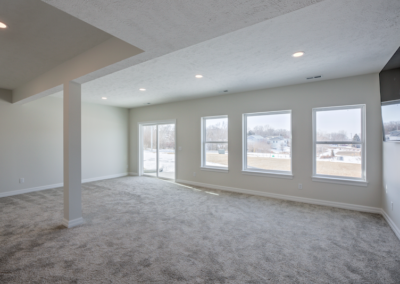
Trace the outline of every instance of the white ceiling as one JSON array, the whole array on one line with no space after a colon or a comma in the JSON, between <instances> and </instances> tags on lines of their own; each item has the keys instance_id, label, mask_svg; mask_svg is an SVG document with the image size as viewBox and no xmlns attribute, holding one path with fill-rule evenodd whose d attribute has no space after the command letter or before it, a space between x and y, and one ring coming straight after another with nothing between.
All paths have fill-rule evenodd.
<instances>
[{"instance_id":1,"label":"white ceiling","mask_svg":"<svg viewBox=\"0 0 400 284\"><path fill-rule=\"evenodd\" d=\"M168 1L113 1L111 6L107 0L90 1L74 0L69 1L55 0L44 0L144 50L143 54L133 57L124 63L128 68L83 84L83 101L126 107L139 107L149 102L154 104L221 94L227 89L230 93L365 74L380 71L400 45L400 0L353 0L295 1L295 6L291 6L293 1L229 1L232 5L215 4L215 1L176 1L172 4ZM296 59L291 57L292 52L306 51L306 56ZM307 76L323 75L321 79L306 80ZM203 79L194 79L195 74L205 75ZM138 91L141 87L146 88L146 92ZM107 100L100 100L105 95Z\"/></svg>"},{"instance_id":2,"label":"white ceiling","mask_svg":"<svg viewBox=\"0 0 400 284\"><path fill-rule=\"evenodd\" d=\"M0 88L12 89L36 77L67 60L103 42L112 36L82 21L39 0L0 0L0 21L7 24L9 28L0 30L0 44L1 48L0 57Z\"/></svg>"}]
</instances>

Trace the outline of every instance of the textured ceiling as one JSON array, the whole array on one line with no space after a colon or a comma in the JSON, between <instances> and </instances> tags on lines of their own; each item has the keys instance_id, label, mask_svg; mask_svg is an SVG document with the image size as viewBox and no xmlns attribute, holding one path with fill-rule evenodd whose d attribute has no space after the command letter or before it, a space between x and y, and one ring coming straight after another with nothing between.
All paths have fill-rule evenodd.
<instances>
[{"instance_id":1,"label":"textured ceiling","mask_svg":"<svg viewBox=\"0 0 400 284\"><path fill-rule=\"evenodd\" d=\"M179 1L85 0L43 0L109 33L145 50L145 52L121 63L119 71L83 84L83 101L126 107L138 107L150 102L154 104L221 94L227 89L229 93L288 85L379 72L400 45L400 0L351 0L297 1L238 1ZM306 51L306 56L296 59L291 57L292 52ZM306 77L322 75L321 79L306 80ZM204 74L204 79L194 79L195 74ZM138 88L146 88L147 92L140 92ZM105 95L107 100L100 100Z\"/></svg>"},{"instance_id":2,"label":"textured ceiling","mask_svg":"<svg viewBox=\"0 0 400 284\"><path fill-rule=\"evenodd\" d=\"M0 43L1 47L0 60L0 88L12 89L32 79L71 58L103 42L112 36L51 6L39 0L0 0L0 21L7 24L9 28L0 30Z\"/></svg>"},{"instance_id":3,"label":"textured ceiling","mask_svg":"<svg viewBox=\"0 0 400 284\"><path fill-rule=\"evenodd\" d=\"M223 94L226 89L231 93L273 87L379 72L400 45L400 1L396 0L327 0L315 5L256 24L162 56L92 81L83 85L83 101L126 107L142 106L149 102L153 104ZM306 52L305 56L300 58L292 58L291 53L302 50ZM308 76L322 75L321 79L306 80ZM203 79L194 79L196 74L204 75ZM147 92L140 92L138 88L146 88ZM102 95L108 97L106 101L101 100Z\"/></svg>"},{"instance_id":4,"label":"textured ceiling","mask_svg":"<svg viewBox=\"0 0 400 284\"><path fill-rule=\"evenodd\" d=\"M52 5L137 47L145 51L141 54L115 64L109 68L104 68L82 78L77 79L81 84L122 69L136 65L202 42L251 25L286 14L319 2L323 0L230 0L219 1L211 0L196 1L192 0L177 0L173 1L159 0L115 0L111 1L107 0L42 0Z\"/></svg>"}]
</instances>

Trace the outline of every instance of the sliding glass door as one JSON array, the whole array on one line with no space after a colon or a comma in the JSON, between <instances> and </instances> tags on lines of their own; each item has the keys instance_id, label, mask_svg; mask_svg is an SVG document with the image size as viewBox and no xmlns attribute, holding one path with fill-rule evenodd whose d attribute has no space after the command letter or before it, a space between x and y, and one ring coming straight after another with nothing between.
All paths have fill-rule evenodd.
<instances>
[{"instance_id":1,"label":"sliding glass door","mask_svg":"<svg viewBox=\"0 0 400 284\"><path fill-rule=\"evenodd\" d=\"M164 121L164 122L140 124L141 139L140 141L141 161L140 165L141 175L151 176L168 179L175 179L175 143L175 122Z\"/></svg>"}]
</instances>

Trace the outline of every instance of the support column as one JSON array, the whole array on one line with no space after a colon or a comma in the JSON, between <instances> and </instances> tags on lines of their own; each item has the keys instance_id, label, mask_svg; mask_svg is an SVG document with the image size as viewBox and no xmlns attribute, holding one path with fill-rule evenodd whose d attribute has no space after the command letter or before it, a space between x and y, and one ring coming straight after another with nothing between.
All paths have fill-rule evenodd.
<instances>
[{"instance_id":1,"label":"support column","mask_svg":"<svg viewBox=\"0 0 400 284\"><path fill-rule=\"evenodd\" d=\"M63 108L64 126L64 180L64 214L63 225L68 228L76 226L83 223L82 215L81 194L81 85L72 81L64 84Z\"/></svg>"}]
</instances>

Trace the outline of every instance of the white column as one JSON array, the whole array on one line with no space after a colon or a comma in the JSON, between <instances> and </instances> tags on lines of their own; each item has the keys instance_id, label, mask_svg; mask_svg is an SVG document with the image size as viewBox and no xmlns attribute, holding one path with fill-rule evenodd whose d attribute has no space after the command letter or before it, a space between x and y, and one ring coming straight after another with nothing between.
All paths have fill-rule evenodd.
<instances>
[{"instance_id":1,"label":"white column","mask_svg":"<svg viewBox=\"0 0 400 284\"><path fill-rule=\"evenodd\" d=\"M64 187L64 214L63 225L69 228L83 223L82 215L81 194L81 85L72 81L64 84L64 98L63 102L64 120Z\"/></svg>"}]
</instances>

